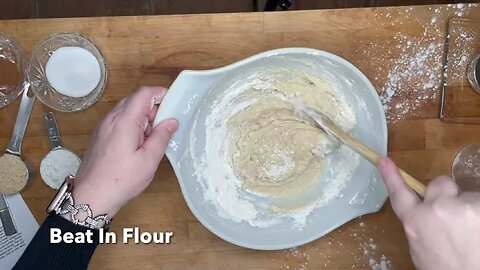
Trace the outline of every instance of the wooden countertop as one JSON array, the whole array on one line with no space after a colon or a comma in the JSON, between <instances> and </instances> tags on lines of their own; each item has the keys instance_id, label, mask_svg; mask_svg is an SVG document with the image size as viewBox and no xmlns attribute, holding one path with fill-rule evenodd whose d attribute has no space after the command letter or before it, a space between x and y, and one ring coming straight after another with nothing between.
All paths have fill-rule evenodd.
<instances>
[{"instance_id":1,"label":"wooden countertop","mask_svg":"<svg viewBox=\"0 0 480 270\"><path fill-rule=\"evenodd\" d=\"M407 65L416 57L432 65L441 60L446 29L447 18L453 16L480 17L480 6L428 6L261 13L96 18L0 21L0 31L10 33L28 52L40 40L55 32L79 32L87 36L97 44L107 59L110 77L108 87L102 99L93 107L77 113L56 113L65 146L82 154L96 125L115 103L141 85L170 85L182 69L208 69L225 65L271 48L301 46L321 49L340 55L360 68L380 92L396 91L396 95L390 103L389 154L398 164L415 177L424 181L441 174L449 174L452 158L463 145L478 142L479 126L444 124L438 120L439 100L438 88L440 84L439 69L433 69L434 82L429 74L408 71ZM413 269L402 227L394 215L388 201L379 213L356 219L318 240L296 249L281 251L254 251L234 246L213 235L200 224L188 209L169 163L161 162L156 178L150 187L117 215L111 229L119 233L123 227L137 226L146 231L174 231L173 245L104 245L99 247L90 264L90 269L372 269L382 261L382 256L397 269ZM24 140L23 157L35 167L35 176L22 195L39 223L46 217L44 210L54 193L39 177L39 162L50 150L41 116L50 109L37 101ZM0 110L0 148L6 149L19 105L18 101ZM430 95L419 104L417 100L423 86ZM398 110L410 104L416 110ZM400 83L391 77L396 74L400 80L409 83ZM402 58L406 53L410 58Z\"/></svg>"}]
</instances>

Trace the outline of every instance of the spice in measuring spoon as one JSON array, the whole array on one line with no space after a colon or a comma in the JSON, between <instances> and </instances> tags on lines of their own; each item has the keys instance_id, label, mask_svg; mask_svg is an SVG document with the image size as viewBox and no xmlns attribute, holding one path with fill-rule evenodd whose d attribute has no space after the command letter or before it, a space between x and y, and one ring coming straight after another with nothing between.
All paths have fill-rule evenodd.
<instances>
[{"instance_id":1,"label":"spice in measuring spoon","mask_svg":"<svg viewBox=\"0 0 480 270\"><path fill-rule=\"evenodd\" d=\"M63 147L57 124L53 112L45 113L44 119L52 149L42 160L40 166L40 173L42 178L47 185L53 189L57 189L61 186L68 175L75 175L81 163L81 160L76 153Z\"/></svg>"},{"instance_id":2,"label":"spice in measuring spoon","mask_svg":"<svg viewBox=\"0 0 480 270\"><path fill-rule=\"evenodd\" d=\"M31 97L29 95L29 84L27 83L23 92L22 98L16 120L11 140L5 154L0 157L0 194L8 195L16 193L20 191L26 186L29 176L29 172L27 166L21 158L21 147L26 128L35 100L35 96Z\"/></svg>"}]
</instances>

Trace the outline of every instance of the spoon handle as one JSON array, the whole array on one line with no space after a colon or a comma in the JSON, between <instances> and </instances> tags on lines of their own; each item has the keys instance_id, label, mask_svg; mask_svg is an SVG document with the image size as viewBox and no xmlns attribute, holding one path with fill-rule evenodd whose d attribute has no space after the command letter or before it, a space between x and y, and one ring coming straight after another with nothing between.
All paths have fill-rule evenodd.
<instances>
[{"instance_id":1,"label":"spoon handle","mask_svg":"<svg viewBox=\"0 0 480 270\"><path fill-rule=\"evenodd\" d=\"M15 155L20 156L22 143L23 139L26 129L33 107L35 99L35 96L29 97L29 89L30 83L25 83L21 101L14 128L11 140L6 152Z\"/></svg>"},{"instance_id":2,"label":"spoon handle","mask_svg":"<svg viewBox=\"0 0 480 270\"><path fill-rule=\"evenodd\" d=\"M342 137L342 141L347 145L351 147L355 151L363 156L373 164L377 166L380 158L379 154L374 151L365 145L354 139L349 135L342 131L340 131L344 133ZM425 193L426 187L420 182L406 172L399 168L399 171L406 184L411 188L417 193L423 197Z\"/></svg>"},{"instance_id":3,"label":"spoon handle","mask_svg":"<svg viewBox=\"0 0 480 270\"><path fill-rule=\"evenodd\" d=\"M364 157L377 167L380 158L379 154L362 143L356 140L337 126L327 117L317 112L309 112L309 114L326 133L331 136L339 140L346 145ZM423 197L425 193L426 187L420 182L401 169L399 168L400 173L407 185L420 195Z\"/></svg>"},{"instance_id":4,"label":"spoon handle","mask_svg":"<svg viewBox=\"0 0 480 270\"><path fill-rule=\"evenodd\" d=\"M17 230L13 221L12 217L11 212L7 204L6 199L4 195L0 195L0 219L3 226L3 230L6 236L10 236L17 233Z\"/></svg>"},{"instance_id":5,"label":"spoon handle","mask_svg":"<svg viewBox=\"0 0 480 270\"><path fill-rule=\"evenodd\" d=\"M44 114L44 122L47 130L48 136L52 149L54 150L58 149L62 147L62 143L58 127L55 116L53 112L49 112Z\"/></svg>"}]
</instances>

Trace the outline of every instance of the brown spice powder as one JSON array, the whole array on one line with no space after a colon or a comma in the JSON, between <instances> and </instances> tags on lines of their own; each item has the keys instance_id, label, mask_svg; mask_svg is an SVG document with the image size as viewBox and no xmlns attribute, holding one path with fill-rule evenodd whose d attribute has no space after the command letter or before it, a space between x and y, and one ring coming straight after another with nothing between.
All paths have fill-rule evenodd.
<instances>
[{"instance_id":1,"label":"brown spice powder","mask_svg":"<svg viewBox=\"0 0 480 270\"><path fill-rule=\"evenodd\" d=\"M11 194L16 193L22 190L25 186L27 182L28 178L28 170L25 164L20 157L13 155L9 154L5 154L0 157L0 194Z\"/></svg>"}]
</instances>

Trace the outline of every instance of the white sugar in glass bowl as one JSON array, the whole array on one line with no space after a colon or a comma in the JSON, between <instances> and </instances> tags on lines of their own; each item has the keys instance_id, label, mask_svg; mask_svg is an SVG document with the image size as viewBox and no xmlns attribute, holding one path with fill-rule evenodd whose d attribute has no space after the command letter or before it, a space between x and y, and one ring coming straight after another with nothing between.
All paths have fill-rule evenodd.
<instances>
[{"instance_id":1,"label":"white sugar in glass bowl","mask_svg":"<svg viewBox=\"0 0 480 270\"><path fill-rule=\"evenodd\" d=\"M175 172L185 199L192 212L207 229L228 242L248 248L264 250L274 250L295 247L315 240L354 218L369 213L377 212L381 208L387 197L387 191L376 168L364 159L360 159L358 167L350 174L350 179L338 195L322 206L314 209L308 216L303 227L297 227L293 220L286 217L279 223L266 227L254 226L246 222L237 222L220 216L213 205L205 199L204 188L195 176L194 163L200 160L205 147L205 125L199 124L204 122L215 99L223 94L234 79L242 78L243 75L260 68L280 68L303 69L336 81L335 86L354 108L358 124L351 135L383 155L387 154L387 129L385 115L376 90L361 71L344 59L327 52L306 48L285 48L265 52L227 66L216 69L203 71L183 71L173 83L159 108L155 123L171 117L178 119L180 126L174 135L166 152ZM329 185L328 181L320 181L315 190L321 197L328 188L323 185ZM258 203L266 203L259 198ZM196 139L190 140L193 133Z\"/></svg>"},{"instance_id":2,"label":"white sugar in glass bowl","mask_svg":"<svg viewBox=\"0 0 480 270\"><path fill-rule=\"evenodd\" d=\"M41 41L33 50L27 72L29 81L32 89L35 94L40 101L52 108L59 111L70 112L82 110L87 108L96 102L102 95L105 89L107 81L107 66L104 58L99 50L92 41L81 35L76 33L57 33Z\"/></svg>"}]
</instances>

